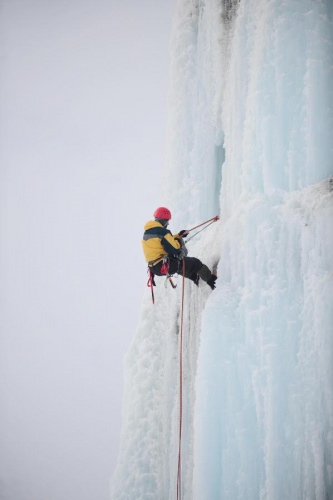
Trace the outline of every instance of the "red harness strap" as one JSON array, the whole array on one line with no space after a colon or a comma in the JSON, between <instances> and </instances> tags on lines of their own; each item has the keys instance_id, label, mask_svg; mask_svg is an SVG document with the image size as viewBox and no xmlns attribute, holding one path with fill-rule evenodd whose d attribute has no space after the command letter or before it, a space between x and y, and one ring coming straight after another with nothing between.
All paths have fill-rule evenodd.
<instances>
[{"instance_id":1,"label":"red harness strap","mask_svg":"<svg viewBox=\"0 0 333 500\"><path fill-rule=\"evenodd\" d=\"M150 287L151 289L152 299L153 305L155 302L154 293L153 289L154 285L155 287L154 274L148 266L147 274L148 272L148 276L147 287Z\"/></svg>"},{"instance_id":2,"label":"red harness strap","mask_svg":"<svg viewBox=\"0 0 333 500\"><path fill-rule=\"evenodd\" d=\"M169 263L167 259L164 263L163 261L162 267L161 265L160 271L162 275L168 275L169 271Z\"/></svg>"}]
</instances>

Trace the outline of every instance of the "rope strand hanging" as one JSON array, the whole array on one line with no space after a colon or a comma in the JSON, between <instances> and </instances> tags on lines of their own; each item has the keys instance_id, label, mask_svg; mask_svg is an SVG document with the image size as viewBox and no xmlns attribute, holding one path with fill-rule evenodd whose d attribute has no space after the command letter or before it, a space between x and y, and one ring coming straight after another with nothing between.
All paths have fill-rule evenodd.
<instances>
[{"instance_id":1,"label":"rope strand hanging","mask_svg":"<svg viewBox=\"0 0 333 500\"><path fill-rule=\"evenodd\" d=\"M180 328L179 351L179 432L178 455L177 485L177 500L181 500L181 464L182 456L181 458L182 442L182 428L183 406L183 365L182 361L183 349L183 333L184 311L184 301L185 279L185 261L183 258L182 265L182 292L181 309Z\"/></svg>"},{"instance_id":2,"label":"rope strand hanging","mask_svg":"<svg viewBox=\"0 0 333 500\"><path fill-rule=\"evenodd\" d=\"M179 347L179 431L178 454L177 481L177 500L181 500L182 496L182 438L183 404L183 335L184 313L184 302L185 280L185 261L183 258L182 263L182 285L181 308L180 324ZM219 220L219 216L218 215L190 229L189 232L190 232L199 227L204 226L205 227L193 235L188 241L197 234L208 227L211 224Z\"/></svg>"}]
</instances>

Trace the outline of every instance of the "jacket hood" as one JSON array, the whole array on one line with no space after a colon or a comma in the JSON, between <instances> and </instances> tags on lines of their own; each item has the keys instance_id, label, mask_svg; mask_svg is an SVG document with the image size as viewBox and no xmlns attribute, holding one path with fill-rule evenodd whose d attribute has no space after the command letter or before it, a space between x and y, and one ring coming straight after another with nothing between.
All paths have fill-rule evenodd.
<instances>
[{"instance_id":1,"label":"jacket hood","mask_svg":"<svg viewBox=\"0 0 333 500\"><path fill-rule=\"evenodd\" d=\"M164 227L160 223L154 220L150 220L152 221L148 221L145 225L144 228L145 231L152 228L157 227Z\"/></svg>"}]
</instances>

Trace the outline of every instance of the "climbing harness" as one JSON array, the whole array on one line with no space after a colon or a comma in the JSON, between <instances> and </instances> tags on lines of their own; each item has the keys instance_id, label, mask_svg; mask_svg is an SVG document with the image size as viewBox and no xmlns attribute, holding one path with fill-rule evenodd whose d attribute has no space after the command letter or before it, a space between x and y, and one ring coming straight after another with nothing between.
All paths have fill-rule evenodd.
<instances>
[{"instance_id":1,"label":"climbing harness","mask_svg":"<svg viewBox=\"0 0 333 500\"><path fill-rule=\"evenodd\" d=\"M182 448L182 428L183 406L183 337L184 303L185 277L185 261L183 258L182 263L182 289L181 312L180 322L179 349L179 431L178 454L177 484L177 500L181 500L181 472L182 458L181 454Z\"/></svg>"},{"instance_id":2,"label":"climbing harness","mask_svg":"<svg viewBox=\"0 0 333 500\"><path fill-rule=\"evenodd\" d=\"M177 286L172 279L172 275L169 274L169 259L167 255L164 256L156 261L150 263L149 262L147 271L148 275L147 288L148 286L151 290L152 299L153 305L155 302L154 292L153 287L157 285L156 284L154 280L155 275L151 269L151 267L152 267L160 262L164 262L163 263L160 270L161 274L166 276L165 285L166 288L168 283L168 281L174 290Z\"/></svg>"}]
</instances>

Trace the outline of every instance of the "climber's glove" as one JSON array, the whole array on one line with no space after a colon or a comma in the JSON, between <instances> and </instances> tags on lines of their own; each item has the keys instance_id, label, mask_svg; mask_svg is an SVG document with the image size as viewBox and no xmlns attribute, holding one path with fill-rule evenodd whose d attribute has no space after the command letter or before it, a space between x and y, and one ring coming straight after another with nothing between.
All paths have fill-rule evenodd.
<instances>
[{"instance_id":1,"label":"climber's glove","mask_svg":"<svg viewBox=\"0 0 333 500\"><path fill-rule=\"evenodd\" d=\"M186 249L185 244L180 250L177 256L178 259L181 260L185 257L187 256L188 252L187 247Z\"/></svg>"}]
</instances>

